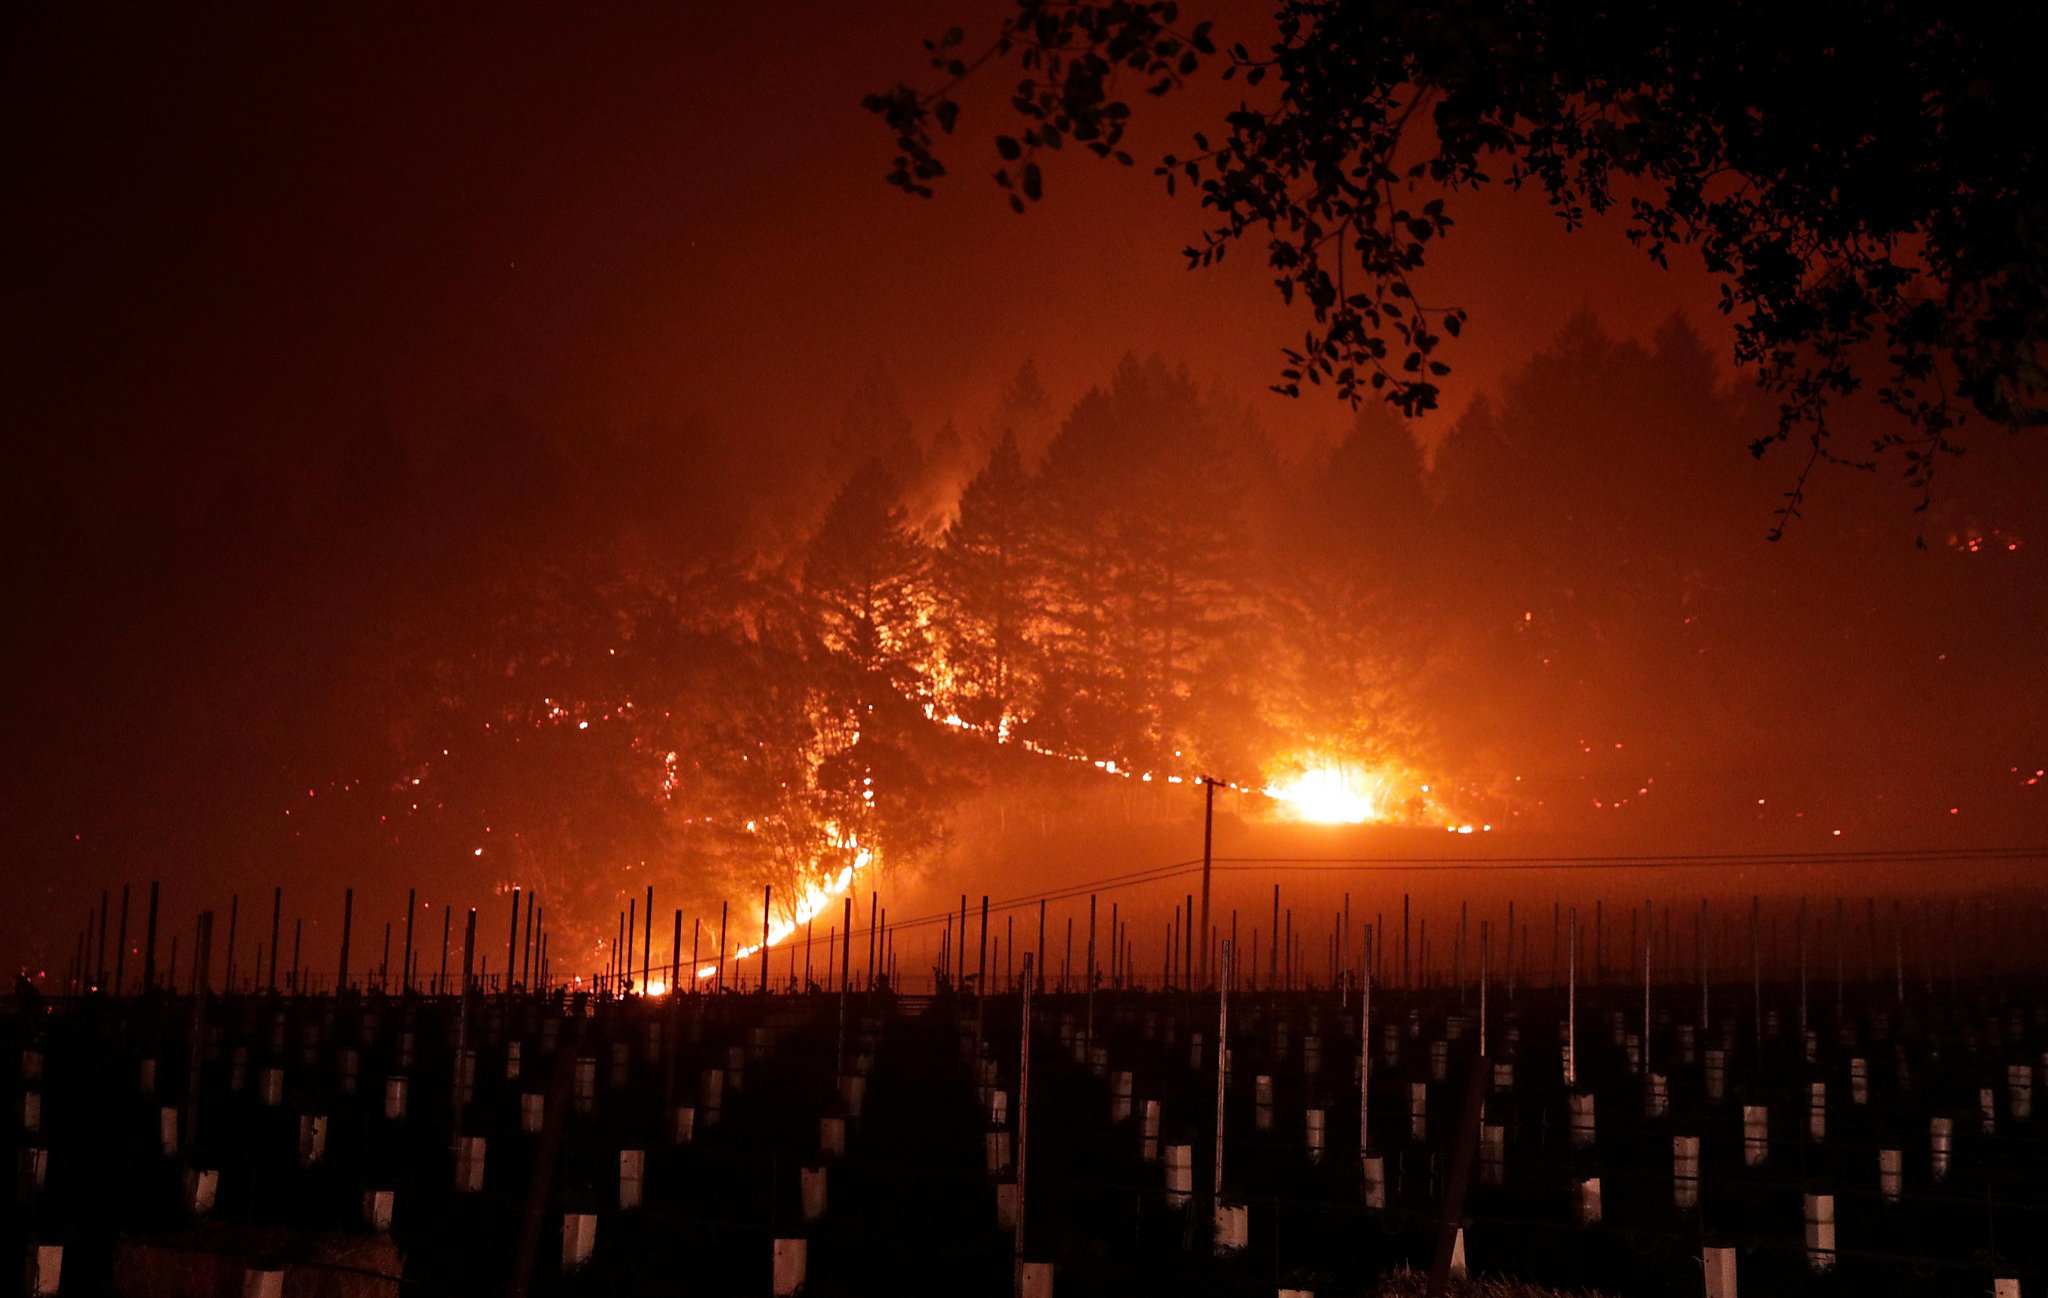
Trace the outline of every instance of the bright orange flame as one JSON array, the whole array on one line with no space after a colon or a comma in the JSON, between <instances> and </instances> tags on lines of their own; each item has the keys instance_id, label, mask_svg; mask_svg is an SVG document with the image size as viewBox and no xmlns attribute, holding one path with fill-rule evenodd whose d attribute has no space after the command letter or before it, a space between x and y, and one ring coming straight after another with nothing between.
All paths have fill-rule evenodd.
<instances>
[{"instance_id":1,"label":"bright orange flame","mask_svg":"<svg viewBox=\"0 0 2048 1298\"><path fill-rule=\"evenodd\" d=\"M835 875L811 882L789 918L771 921L766 946L775 947L791 936L799 928L848 892L858 872L866 868L873 860L873 850L862 846L853 835L840 836L835 826L827 826L833 843L852 852L854 858ZM763 944L738 946L730 958L734 965L759 953ZM718 966L714 963L701 965L695 972L699 980L716 974Z\"/></svg>"},{"instance_id":2,"label":"bright orange flame","mask_svg":"<svg viewBox=\"0 0 2048 1298\"><path fill-rule=\"evenodd\" d=\"M1315 766L1265 788L1265 794L1281 804L1291 818L1309 823L1324 824L1359 824L1382 818L1373 781L1332 766Z\"/></svg>"}]
</instances>

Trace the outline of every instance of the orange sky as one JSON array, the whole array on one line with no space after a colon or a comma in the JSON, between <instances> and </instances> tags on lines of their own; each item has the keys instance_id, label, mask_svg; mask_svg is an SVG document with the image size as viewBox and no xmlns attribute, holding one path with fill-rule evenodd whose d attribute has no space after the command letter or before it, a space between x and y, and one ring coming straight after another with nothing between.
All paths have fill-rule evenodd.
<instances>
[{"instance_id":1,"label":"orange sky","mask_svg":"<svg viewBox=\"0 0 2048 1298\"><path fill-rule=\"evenodd\" d=\"M1047 203L1018 219L989 180L996 115L972 97L938 198L917 202L882 184L891 142L858 98L920 68L918 40L956 20L989 31L991 0L929 0L905 6L811 5L766 24L753 8L682 6L606 13L529 7L462 14L398 7L333 17L26 18L28 59L5 94L34 130L13 141L14 345L26 359L16 398L66 431L62 455L91 451L95 471L160 491L166 469L258 458L352 420L390 418L402 436L429 436L491 404L509 404L560 435L706 422L721 435L757 445L838 421L856 385L879 366L926 434L949 417L971 431L1024 357L1035 357L1057 406L1100 378L1121 350L1159 351L1251 401L1284 445L1334 433L1348 417L1330 401L1288 402L1263 391L1304 321L1281 306L1252 247L1214 271L1187 273L1179 249L1201 230L1201 213L1146 174L1071 155L1050 168ZM1492 193L1462 206L1434 292L1471 308L1447 409L1528 356L1577 308L1592 306L1616 332L1643 333L1677 309L1722 343L1703 277L1655 272L1609 228L1567 238L1535 197ZM1132 141L1141 160L1174 147L1228 89L1212 84L1142 119ZM176 426L177 453L135 433L143 418ZM1249 35L1258 6L1238 6L1218 30Z\"/></svg>"}]
</instances>

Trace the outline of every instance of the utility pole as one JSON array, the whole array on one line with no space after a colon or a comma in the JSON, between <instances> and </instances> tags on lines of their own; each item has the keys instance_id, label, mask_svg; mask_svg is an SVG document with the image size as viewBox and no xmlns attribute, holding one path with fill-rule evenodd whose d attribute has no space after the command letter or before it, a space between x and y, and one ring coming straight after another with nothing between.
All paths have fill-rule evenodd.
<instances>
[{"instance_id":1,"label":"utility pole","mask_svg":"<svg viewBox=\"0 0 2048 1298\"><path fill-rule=\"evenodd\" d=\"M1205 810L1200 922L1201 963L1201 985L1205 988L1210 986L1209 950L1211 927L1211 884L1213 857L1213 817L1214 795L1220 781L1205 775L1199 778L1204 790Z\"/></svg>"}]
</instances>

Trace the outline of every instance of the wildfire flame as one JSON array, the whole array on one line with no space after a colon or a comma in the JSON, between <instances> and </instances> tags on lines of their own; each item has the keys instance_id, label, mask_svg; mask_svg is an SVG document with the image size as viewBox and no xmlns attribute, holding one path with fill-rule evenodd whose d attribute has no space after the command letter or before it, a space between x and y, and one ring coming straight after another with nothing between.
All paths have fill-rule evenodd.
<instances>
[{"instance_id":1,"label":"wildfire flame","mask_svg":"<svg viewBox=\"0 0 2048 1298\"><path fill-rule=\"evenodd\" d=\"M847 893L858 873L873 862L873 850L861 845L855 835L841 835L834 829L831 835L833 845L852 852L852 860L833 875L824 876L807 884L805 892L786 918L771 920L765 946L771 948L781 944L805 924ZM739 946L729 958L735 965L761 952L764 943ZM715 975L719 966L712 963L698 966L695 977L700 980Z\"/></svg>"},{"instance_id":2,"label":"wildfire flame","mask_svg":"<svg viewBox=\"0 0 2048 1298\"><path fill-rule=\"evenodd\" d=\"M1320 765L1305 770L1283 781L1269 785L1262 791L1284 807L1291 818L1314 824L1359 824L1381 819L1383 814L1379 804L1377 782L1334 766Z\"/></svg>"}]
</instances>

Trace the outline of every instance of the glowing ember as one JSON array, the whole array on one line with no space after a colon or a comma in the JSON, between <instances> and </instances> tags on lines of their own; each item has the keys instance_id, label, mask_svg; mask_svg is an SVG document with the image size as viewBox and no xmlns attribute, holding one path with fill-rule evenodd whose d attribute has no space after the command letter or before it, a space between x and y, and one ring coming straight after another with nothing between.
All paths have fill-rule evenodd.
<instances>
[{"instance_id":1,"label":"glowing ember","mask_svg":"<svg viewBox=\"0 0 2048 1298\"><path fill-rule=\"evenodd\" d=\"M1283 805L1292 818L1310 823L1327 824L1358 824L1378 819L1382 816L1369 780L1334 767L1318 766L1266 787L1264 793Z\"/></svg>"}]
</instances>

